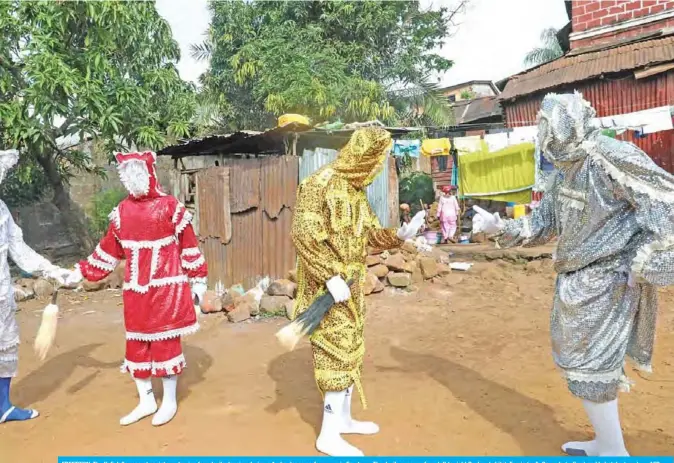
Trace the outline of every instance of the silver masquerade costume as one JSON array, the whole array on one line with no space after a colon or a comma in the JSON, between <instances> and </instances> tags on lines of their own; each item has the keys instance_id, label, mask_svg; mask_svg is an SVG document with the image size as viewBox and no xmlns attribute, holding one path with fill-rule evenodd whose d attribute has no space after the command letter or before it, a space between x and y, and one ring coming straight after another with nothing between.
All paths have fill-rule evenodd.
<instances>
[{"instance_id":1,"label":"silver masquerade costume","mask_svg":"<svg viewBox=\"0 0 674 463\"><path fill-rule=\"evenodd\" d=\"M19 333L15 315L16 307L9 266L7 260L8 256L22 269L27 272L45 275L58 269L23 242L22 230L16 225L6 204L0 200L0 378L14 377L17 371L18 359ZM13 151L0 151L0 183L5 178L6 174L18 161L18 152Z\"/></svg>"},{"instance_id":2,"label":"silver masquerade costume","mask_svg":"<svg viewBox=\"0 0 674 463\"><path fill-rule=\"evenodd\" d=\"M504 246L538 246L558 237L555 266L558 275L551 319L551 334L554 360L565 374L571 392L580 398L595 402L605 402L615 399L620 386L628 386L623 369L625 358L630 358L643 370L650 371L657 312L656 286L674 284L674 177L661 169L635 145L604 136L591 124L596 112L580 95L552 95L545 96L539 116L539 142L541 149L558 170L551 180L539 207L529 216L507 222L498 243ZM635 284L629 284L630 272Z\"/></svg>"}]
</instances>

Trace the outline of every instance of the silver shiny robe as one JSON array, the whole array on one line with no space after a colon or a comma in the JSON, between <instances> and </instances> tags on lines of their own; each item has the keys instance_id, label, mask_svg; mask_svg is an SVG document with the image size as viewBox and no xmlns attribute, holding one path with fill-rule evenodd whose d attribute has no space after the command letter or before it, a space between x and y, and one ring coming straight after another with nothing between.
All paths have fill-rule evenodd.
<instances>
[{"instance_id":1,"label":"silver shiny robe","mask_svg":"<svg viewBox=\"0 0 674 463\"><path fill-rule=\"evenodd\" d=\"M568 143L548 151L559 170L552 180L539 207L529 216L507 222L499 243L504 246L537 246L558 237L555 265L558 276L551 320L551 332L554 361L564 372L572 392L584 399L600 402L614 400L619 382L624 384L623 368L625 357L633 359L640 368L650 371L657 311L656 286L674 284L674 178L656 166L648 156L632 144L606 137L586 126L582 127L592 115L593 111L573 119L573 108L565 113L556 108L548 113L563 116L550 132L565 130L565 118L582 133L581 143ZM628 279L631 271L637 283L630 287Z\"/></svg>"},{"instance_id":2,"label":"silver shiny robe","mask_svg":"<svg viewBox=\"0 0 674 463\"><path fill-rule=\"evenodd\" d=\"M8 256L23 270L30 273L45 273L50 271L54 268L50 262L31 249L23 240L23 235L21 230L15 223L6 204L0 200L0 377L14 377L17 371L18 357L19 333L15 315L16 306L8 261Z\"/></svg>"}]
</instances>

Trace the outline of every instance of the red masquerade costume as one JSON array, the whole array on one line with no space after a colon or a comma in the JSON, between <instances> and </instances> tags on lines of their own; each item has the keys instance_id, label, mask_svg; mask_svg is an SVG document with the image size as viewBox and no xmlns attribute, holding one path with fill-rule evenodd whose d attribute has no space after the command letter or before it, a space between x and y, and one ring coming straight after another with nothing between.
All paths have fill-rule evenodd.
<instances>
[{"instance_id":1,"label":"red masquerade costume","mask_svg":"<svg viewBox=\"0 0 674 463\"><path fill-rule=\"evenodd\" d=\"M127 260L123 290L124 314L126 333L126 355L122 370L129 372L138 380L154 376L163 377L180 374L186 365L180 341L181 336L196 333L198 326L190 284L206 284L207 267L191 223L192 216L177 199L162 192L156 174L154 152L117 154L120 177L131 194L110 213L110 225L107 233L90 256L78 265L82 274L88 281L99 281L111 273L122 258Z\"/></svg>"}]
</instances>

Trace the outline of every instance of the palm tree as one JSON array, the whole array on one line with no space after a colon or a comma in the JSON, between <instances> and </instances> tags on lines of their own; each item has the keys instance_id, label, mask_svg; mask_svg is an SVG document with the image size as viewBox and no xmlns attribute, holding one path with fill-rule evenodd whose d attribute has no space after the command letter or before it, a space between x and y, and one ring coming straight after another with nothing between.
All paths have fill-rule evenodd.
<instances>
[{"instance_id":1,"label":"palm tree","mask_svg":"<svg viewBox=\"0 0 674 463\"><path fill-rule=\"evenodd\" d=\"M525 56L524 61L525 66L531 67L543 64L561 57L564 53L557 37L558 30L554 28L547 28L542 31L540 38L542 45L533 49Z\"/></svg>"}]
</instances>

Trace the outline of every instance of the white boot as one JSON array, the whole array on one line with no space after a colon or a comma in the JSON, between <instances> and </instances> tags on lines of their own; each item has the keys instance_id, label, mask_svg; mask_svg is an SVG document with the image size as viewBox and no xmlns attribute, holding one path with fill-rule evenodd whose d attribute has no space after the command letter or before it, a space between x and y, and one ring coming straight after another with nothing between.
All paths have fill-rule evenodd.
<instances>
[{"instance_id":1,"label":"white boot","mask_svg":"<svg viewBox=\"0 0 674 463\"><path fill-rule=\"evenodd\" d=\"M351 405L354 387L353 385L346 390L346 395L343 410L343 424L341 432L343 434L350 434L371 435L379 433L379 426L373 422L365 422L353 420L351 413Z\"/></svg>"},{"instance_id":2,"label":"white boot","mask_svg":"<svg viewBox=\"0 0 674 463\"><path fill-rule=\"evenodd\" d=\"M139 404L132 412L121 419L119 423L123 426L126 426L135 423L140 420L155 413L157 410L157 406L154 394L152 389L151 378L145 379L134 379L136 384L139 396Z\"/></svg>"},{"instance_id":3,"label":"white boot","mask_svg":"<svg viewBox=\"0 0 674 463\"><path fill-rule=\"evenodd\" d=\"M606 403L596 403L584 400L583 403L584 407L595 432L595 440L584 442L570 442L563 445L562 450L567 454L571 456L579 456L602 457L606 456L615 457L625 457L629 456L625 446L619 418L618 406L617 399Z\"/></svg>"},{"instance_id":4,"label":"white boot","mask_svg":"<svg viewBox=\"0 0 674 463\"><path fill-rule=\"evenodd\" d=\"M176 396L178 375L171 375L163 378L162 382L163 386L163 396L161 406L156 414L153 418L152 423L155 426L160 426L167 423L173 419L177 411L177 400Z\"/></svg>"},{"instance_id":5,"label":"white boot","mask_svg":"<svg viewBox=\"0 0 674 463\"><path fill-rule=\"evenodd\" d=\"M346 391L338 392L325 392L324 412L321 430L316 442L316 446L317 450L329 456L342 457L361 457L365 455L358 449L347 442L341 437L340 432L342 430L344 421L343 414L344 404L346 396Z\"/></svg>"}]
</instances>

